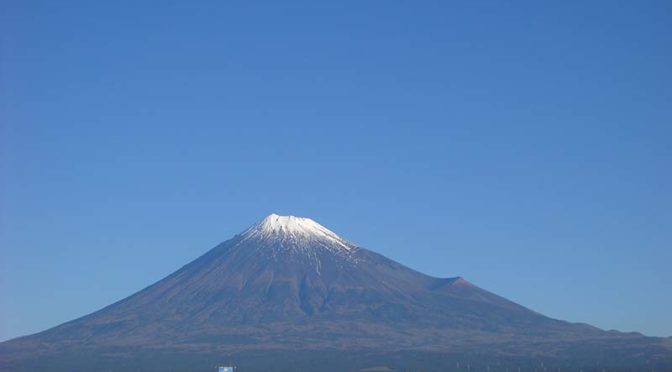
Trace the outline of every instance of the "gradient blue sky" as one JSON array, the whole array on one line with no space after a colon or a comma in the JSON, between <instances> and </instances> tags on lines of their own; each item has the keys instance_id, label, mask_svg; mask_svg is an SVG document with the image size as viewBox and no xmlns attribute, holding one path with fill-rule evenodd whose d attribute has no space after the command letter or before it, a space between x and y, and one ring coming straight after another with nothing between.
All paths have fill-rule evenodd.
<instances>
[{"instance_id":1,"label":"gradient blue sky","mask_svg":"<svg viewBox=\"0 0 672 372\"><path fill-rule=\"evenodd\" d=\"M1 123L0 340L33 333L91 312L155 282L271 212L312 217L344 237L421 271L440 277L461 275L476 284L553 317L652 335L672 334L672 1L453 2L443 1L264 2L222 1L3 1L1 10Z\"/></svg>"}]
</instances>

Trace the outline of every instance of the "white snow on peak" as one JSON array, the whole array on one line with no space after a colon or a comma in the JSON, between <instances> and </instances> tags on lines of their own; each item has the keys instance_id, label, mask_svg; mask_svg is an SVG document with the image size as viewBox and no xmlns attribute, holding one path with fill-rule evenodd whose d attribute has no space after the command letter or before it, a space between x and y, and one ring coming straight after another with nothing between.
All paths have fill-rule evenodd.
<instances>
[{"instance_id":1,"label":"white snow on peak","mask_svg":"<svg viewBox=\"0 0 672 372\"><path fill-rule=\"evenodd\" d=\"M335 233L311 219L307 218L292 216L282 216L275 214L271 214L245 231L243 234L247 239L252 237L265 239L270 238L290 239L297 242L306 240L311 241L328 241L336 244L348 250L352 249L349 244Z\"/></svg>"}]
</instances>

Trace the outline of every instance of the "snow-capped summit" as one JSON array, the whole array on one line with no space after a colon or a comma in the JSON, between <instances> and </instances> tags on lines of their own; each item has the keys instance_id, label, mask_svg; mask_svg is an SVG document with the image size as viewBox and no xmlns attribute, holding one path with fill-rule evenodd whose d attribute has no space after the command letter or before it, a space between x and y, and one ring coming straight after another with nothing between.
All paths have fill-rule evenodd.
<instances>
[{"instance_id":1,"label":"snow-capped summit","mask_svg":"<svg viewBox=\"0 0 672 372\"><path fill-rule=\"evenodd\" d=\"M272 213L242 233L245 240L250 239L260 239L264 240L275 239L282 241L292 241L296 242L305 241L320 241L335 244L348 250L352 248L350 244L335 233L313 220L309 218L293 216L283 216Z\"/></svg>"}]
</instances>

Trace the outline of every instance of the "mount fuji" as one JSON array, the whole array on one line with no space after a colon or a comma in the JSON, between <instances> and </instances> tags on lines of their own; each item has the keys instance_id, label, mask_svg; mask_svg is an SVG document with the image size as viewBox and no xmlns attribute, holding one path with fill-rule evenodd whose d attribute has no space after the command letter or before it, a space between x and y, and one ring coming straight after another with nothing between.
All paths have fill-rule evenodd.
<instances>
[{"instance_id":1,"label":"mount fuji","mask_svg":"<svg viewBox=\"0 0 672 372\"><path fill-rule=\"evenodd\" d=\"M672 339L646 337L640 334L606 331L584 324L571 323L550 318L478 287L461 277L437 278L420 273L374 252L351 243L311 219L271 214L245 231L222 243L167 277L120 301L91 314L37 334L0 343L0 371L24 371L48 368L52 371L80 371L98 369L113 371L210 370L218 363L236 363L241 371L289 371L400 370L418 368L426 371L469 370L531 370L535 368L574 368L588 370L643 370L672 368Z\"/></svg>"}]
</instances>

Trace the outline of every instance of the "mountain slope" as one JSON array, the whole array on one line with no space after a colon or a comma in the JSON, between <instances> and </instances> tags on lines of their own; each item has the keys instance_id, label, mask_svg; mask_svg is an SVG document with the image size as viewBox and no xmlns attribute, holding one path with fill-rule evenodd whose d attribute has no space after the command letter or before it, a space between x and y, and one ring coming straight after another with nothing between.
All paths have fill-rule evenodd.
<instances>
[{"instance_id":1,"label":"mountain slope","mask_svg":"<svg viewBox=\"0 0 672 372\"><path fill-rule=\"evenodd\" d=\"M125 350L132 349L171 350L181 353L204 352L235 354L261 350L409 350L466 352L482 350L495 354L523 355L531 350L550 355L559 343L638 343L643 337L637 335L608 333L586 325L573 324L551 319L475 286L462 278L434 278L410 269L383 256L352 244L310 219L287 216L270 215L244 232L223 243L164 279L123 300L94 313L38 334L3 343L0 349L1 358L19 371L25 358L51 358L74 351ZM550 349L533 345L549 342L557 345Z\"/></svg>"}]
</instances>

